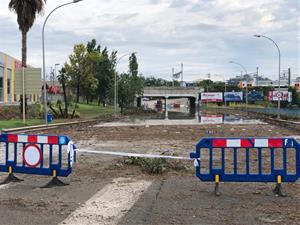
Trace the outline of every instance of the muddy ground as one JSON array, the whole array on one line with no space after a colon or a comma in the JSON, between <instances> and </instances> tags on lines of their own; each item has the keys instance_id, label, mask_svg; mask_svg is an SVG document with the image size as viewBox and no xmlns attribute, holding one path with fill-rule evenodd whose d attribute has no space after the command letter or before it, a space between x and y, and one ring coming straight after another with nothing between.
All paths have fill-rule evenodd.
<instances>
[{"instance_id":1,"label":"muddy ground","mask_svg":"<svg viewBox=\"0 0 300 225\"><path fill-rule=\"evenodd\" d=\"M176 224L271 224L299 224L300 218L300 183L284 184L284 191L288 196L284 198L277 197L271 192L275 184L255 183L221 183L221 196L217 197L213 194L214 184L202 182L194 176L193 161L179 162L187 167L177 170L171 169L159 175L150 175L137 166L124 163L125 158L81 153L70 177L63 180L70 185L46 190L39 188L51 179L47 177L17 174L24 182L0 186L0 224L10 225L21 224L113 224L128 225L151 224L155 225ZM187 126L113 127L73 126L52 130L46 133L69 135L79 148L83 149L151 153L161 153L165 152L174 153L181 156L187 156L201 138L215 136L237 137L250 136L256 137L267 136L283 136L300 135L293 131L271 125L253 125L193 125ZM1 179L5 178L6 174L1 174Z\"/></svg>"}]
</instances>

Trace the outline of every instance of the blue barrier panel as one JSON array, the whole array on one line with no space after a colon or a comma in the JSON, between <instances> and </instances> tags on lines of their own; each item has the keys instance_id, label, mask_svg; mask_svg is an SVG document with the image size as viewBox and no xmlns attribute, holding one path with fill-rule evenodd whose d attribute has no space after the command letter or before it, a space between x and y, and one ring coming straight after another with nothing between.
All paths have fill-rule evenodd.
<instances>
[{"instance_id":1,"label":"blue barrier panel","mask_svg":"<svg viewBox=\"0 0 300 225\"><path fill-rule=\"evenodd\" d=\"M0 134L0 172L29 174L42 175L47 175L55 177L59 176L66 177L71 174L73 162L76 156L74 151L75 147L68 136L58 136L38 135L16 134Z\"/></svg>"},{"instance_id":2,"label":"blue barrier panel","mask_svg":"<svg viewBox=\"0 0 300 225\"><path fill-rule=\"evenodd\" d=\"M294 182L298 180L300 176L300 145L294 138L206 138L201 140L196 146L196 152L192 152L190 155L191 158L195 159L196 175L201 181L215 181L217 185L220 181L225 182L277 182L277 184L281 184L281 182Z\"/></svg>"}]
</instances>

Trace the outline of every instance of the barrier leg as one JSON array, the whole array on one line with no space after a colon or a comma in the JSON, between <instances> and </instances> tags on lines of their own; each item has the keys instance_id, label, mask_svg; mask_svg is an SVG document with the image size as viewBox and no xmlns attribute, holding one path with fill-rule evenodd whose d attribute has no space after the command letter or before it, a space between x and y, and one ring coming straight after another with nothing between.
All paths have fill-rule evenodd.
<instances>
[{"instance_id":1,"label":"barrier leg","mask_svg":"<svg viewBox=\"0 0 300 225\"><path fill-rule=\"evenodd\" d=\"M218 196L220 195L219 188L219 175L215 175L215 195Z\"/></svg>"},{"instance_id":2,"label":"barrier leg","mask_svg":"<svg viewBox=\"0 0 300 225\"><path fill-rule=\"evenodd\" d=\"M2 182L1 181L0 185L7 184L13 182L20 182L24 180L17 178L13 173L12 168L13 167L9 166L9 174L7 178Z\"/></svg>"},{"instance_id":3,"label":"barrier leg","mask_svg":"<svg viewBox=\"0 0 300 225\"><path fill-rule=\"evenodd\" d=\"M277 195L283 197L287 196L282 192L282 187L281 185L282 181L281 176L277 176L277 183L275 189L272 191Z\"/></svg>"},{"instance_id":4,"label":"barrier leg","mask_svg":"<svg viewBox=\"0 0 300 225\"><path fill-rule=\"evenodd\" d=\"M69 185L58 179L56 170L53 170L53 177L51 181L44 186L40 187L43 188L50 188L54 187L63 186Z\"/></svg>"}]
</instances>

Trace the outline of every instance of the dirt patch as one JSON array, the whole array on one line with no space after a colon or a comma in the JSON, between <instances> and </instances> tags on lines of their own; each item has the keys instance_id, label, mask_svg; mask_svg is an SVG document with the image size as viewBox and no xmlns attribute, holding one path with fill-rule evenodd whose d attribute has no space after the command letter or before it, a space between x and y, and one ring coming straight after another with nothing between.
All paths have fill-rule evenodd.
<instances>
[{"instance_id":1,"label":"dirt patch","mask_svg":"<svg viewBox=\"0 0 300 225\"><path fill-rule=\"evenodd\" d=\"M92 215L89 224L107 224L106 222L112 221L116 224L132 225L139 224L254 224L296 224L299 220L300 186L299 182L292 184L284 184L284 190L289 196L285 198L275 197L272 191L274 184L254 183L221 183L220 188L222 195L216 198L213 191L215 184L202 182L195 177L194 170L178 170L171 169L159 175L150 175L137 166L123 164L124 157L98 156L81 153L70 177L62 180L71 184L64 187L49 189L38 188L49 181L50 177L22 175L24 182L11 184L0 189L0 210L1 224L58 224L70 218L80 210L84 217L91 212L87 210L87 205L92 206ZM74 125L49 131L54 134L69 135L79 148L85 148L95 150L120 151L161 154L166 152L186 157L195 148L195 144L203 137L236 137L251 136L255 137L268 136L278 137L296 135L293 131L284 128L271 125L204 125L178 126L122 127L98 128L88 125ZM106 205L127 188L134 187L136 182L152 183L147 187L142 185L144 191L138 195L131 194L133 200L128 201L128 205L122 203L120 207L115 208L116 215L115 220L106 216L111 212L100 207L106 206L112 207L116 204ZM111 184L118 189L114 193L106 192L106 187ZM126 187L126 182L118 183L113 181L130 181ZM93 196L100 200L93 203ZM103 220L98 220L102 215L106 212ZM4 173L0 178L5 178ZM99 196L98 192L104 194Z\"/></svg>"}]
</instances>

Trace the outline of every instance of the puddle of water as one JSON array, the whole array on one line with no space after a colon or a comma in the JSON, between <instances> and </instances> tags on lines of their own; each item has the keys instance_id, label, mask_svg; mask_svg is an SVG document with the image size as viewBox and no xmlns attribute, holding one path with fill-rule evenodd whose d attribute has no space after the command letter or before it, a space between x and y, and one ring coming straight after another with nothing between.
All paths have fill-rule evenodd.
<instances>
[{"instance_id":1,"label":"puddle of water","mask_svg":"<svg viewBox=\"0 0 300 225\"><path fill-rule=\"evenodd\" d=\"M96 127L111 127L134 126L157 126L161 125L165 126L178 125L194 125L217 124L231 124L236 125L259 124L267 124L259 120L248 118L243 117L237 114L233 115L213 114L193 115L193 116L182 114L177 114L175 115L171 115L167 118L162 119L160 118L156 119L150 118L130 118L126 120L104 123L93 126Z\"/></svg>"}]
</instances>

